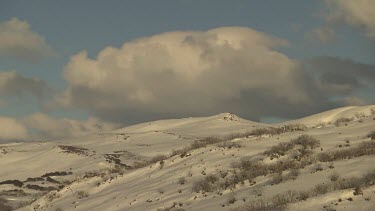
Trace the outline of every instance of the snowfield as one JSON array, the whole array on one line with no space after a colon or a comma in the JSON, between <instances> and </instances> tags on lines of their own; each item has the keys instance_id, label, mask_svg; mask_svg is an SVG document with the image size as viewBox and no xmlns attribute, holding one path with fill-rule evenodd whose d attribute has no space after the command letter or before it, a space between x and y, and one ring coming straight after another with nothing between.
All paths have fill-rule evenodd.
<instances>
[{"instance_id":1,"label":"snowfield","mask_svg":"<svg viewBox=\"0 0 375 211\"><path fill-rule=\"evenodd\" d=\"M233 114L225 113L207 117L162 120L135 125L113 131L109 131L73 139L44 142L33 142L0 144L0 210L18 210L79 211L90 210L106 211L135 210L143 211L162 210L339 210L375 210L375 134L371 136L371 132L375 131L375 105L340 108L296 120L275 124L267 124L254 122L240 118Z\"/></svg>"}]
</instances>

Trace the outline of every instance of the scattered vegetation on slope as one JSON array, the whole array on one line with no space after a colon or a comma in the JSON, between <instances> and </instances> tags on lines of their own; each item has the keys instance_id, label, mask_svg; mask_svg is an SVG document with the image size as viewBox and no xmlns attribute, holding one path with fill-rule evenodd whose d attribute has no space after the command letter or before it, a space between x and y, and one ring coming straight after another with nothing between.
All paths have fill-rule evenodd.
<instances>
[{"instance_id":1,"label":"scattered vegetation on slope","mask_svg":"<svg viewBox=\"0 0 375 211\"><path fill-rule=\"evenodd\" d=\"M334 125L338 127L343 124L346 124L347 126L347 123L352 121L355 119L353 118L342 117L338 119L334 122Z\"/></svg>"},{"instance_id":2,"label":"scattered vegetation on slope","mask_svg":"<svg viewBox=\"0 0 375 211\"><path fill-rule=\"evenodd\" d=\"M266 150L263 154L272 157L270 159L284 157L284 159L281 159L274 163L265 163L261 160L254 160L250 157L243 158L238 162L232 165L233 169L230 175L223 178L216 176L216 178L212 180L212 175L206 177L204 180L196 182L193 186L193 192L210 192L218 190L226 189L235 187L237 184L242 183L247 180L251 182L257 177L262 176L271 175L270 184L278 184L284 181L297 178L299 174L299 170L309 165L315 164L314 169L312 173L323 170L322 166L318 162L328 162L375 154L375 141L369 141L363 142L354 147L347 148L338 150L313 154L312 150L320 146L320 142L312 136L302 135L288 142L282 142L268 150Z\"/></svg>"},{"instance_id":3,"label":"scattered vegetation on slope","mask_svg":"<svg viewBox=\"0 0 375 211\"><path fill-rule=\"evenodd\" d=\"M367 136L369 138L372 140L375 140L375 131L370 132Z\"/></svg>"},{"instance_id":4,"label":"scattered vegetation on slope","mask_svg":"<svg viewBox=\"0 0 375 211\"><path fill-rule=\"evenodd\" d=\"M247 202L245 205L231 210L235 211L248 211L271 210L284 210L288 204L306 200L309 198L314 197L338 190L353 189L353 196L363 194L362 189L371 186L375 185L375 169L371 172L366 174L361 177L357 178L341 178L337 180L326 183L317 184L315 187L309 190L299 192L290 190L288 191L274 196L269 200L260 199Z\"/></svg>"},{"instance_id":5,"label":"scattered vegetation on slope","mask_svg":"<svg viewBox=\"0 0 375 211\"><path fill-rule=\"evenodd\" d=\"M7 204L7 200L3 198L0 198L0 210L3 211L10 211L14 209L10 206L8 205Z\"/></svg>"}]
</instances>

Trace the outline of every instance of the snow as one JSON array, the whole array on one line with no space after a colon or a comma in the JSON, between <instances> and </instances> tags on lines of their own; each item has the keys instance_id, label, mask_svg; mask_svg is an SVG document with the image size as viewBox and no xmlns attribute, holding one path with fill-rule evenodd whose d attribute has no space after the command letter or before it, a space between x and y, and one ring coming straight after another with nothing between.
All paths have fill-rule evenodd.
<instances>
[{"instance_id":1,"label":"snow","mask_svg":"<svg viewBox=\"0 0 375 211\"><path fill-rule=\"evenodd\" d=\"M48 182L25 182L24 187L18 188L11 185L0 185L0 196L16 207L17 201L27 205L17 210L31 210L87 210L153 210L170 207L174 204L182 203L182 208L186 210L228 210L245 204L242 199L249 201L260 198L268 199L276 194L291 190L299 191L313 188L317 184L329 181L329 176L336 171L341 177L358 177L374 169L375 156L365 156L334 162L335 169L328 168L327 163L322 163L323 171L312 173L313 165L303 168L296 180L289 180L276 185L269 185L270 176L262 176L255 179L256 184L252 186L247 182L232 189L209 193L196 193L192 191L193 183L204 178L203 172L207 175L215 174L232 168L232 163L237 162L243 157L264 158L262 152L281 142L286 142L303 134L310 134L319 140L324 151L336 150L348 140L351 147L370 139L365 136L375 129L375 115L370 111L375 105L340 108L303 118L278 124L266 124L249 121L228 113L224 113L208 117L198 117L168 120L162 120L134 125L113 131L72 139L47 142L12 143L0 144L0 181L17 179L23 181L29 178L36 178L51 172L72 172L72 175L50 177L66 184L64 188L52 191L45 195L38 191L25 188L25 184L37 184L41 186L54 186ZM338 210L375 210L375 186L364 189L364 196L353 196L351 189L332 192L288 205L288 210L321 210L323 206L332 206ZM181 149L191 144L197 139L210 136L224 136L236 133L247 132L259 127L274 127L293 123L307 124L309 128L305 131L288 132L266 137L256 137L238 138L232 141L241 144L241 148L223 149L214 144L191 151L190 156L182 157L178 156L168 157L174 149ZM114 165L106 159L106 154L116 154L123 165L132 166L137 162L147 161L156 155L167 155L163 165L155 163L136 169L127 169L121 174L110 172ZM63 152L60 145L84 148L84 154ZM338 127L329 123L343 117L356 117L353 121ZM3 190L23 189L27 196L14 196L4 195ZM104 174L89 178L82 177L89 171L98 171ZM263 193L261 197L253 195L253 190L258 187L263 187ZM233 196L237 199L236 203L228 205L227 200ZM80 191L87 193L88 197L78 198ZM183 185L178 182L182 176L187 180ZM340 197L343 201L335 205ZM315 127L324 122L325 126ZM352 196L353 201L345 200ZM369 201L364 198L373 197ZM72 181L71 185L65 181Z\"/></svg>"}]
</instances>

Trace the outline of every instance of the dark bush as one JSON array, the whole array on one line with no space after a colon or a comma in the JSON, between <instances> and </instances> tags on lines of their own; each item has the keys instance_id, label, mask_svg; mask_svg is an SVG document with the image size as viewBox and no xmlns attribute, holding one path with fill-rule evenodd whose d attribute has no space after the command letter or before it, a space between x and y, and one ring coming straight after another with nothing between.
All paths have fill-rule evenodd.
<instances>
[{"instance_id":1,"label":"dark bush","mask_svg":"<svg viewBox=\"0 0 375 211\"><path fill-rule=\"evenodd\" d=\"M27 178L25 182L31 182L44 181L44 178L38 177L36 178Z\"/></svg>"},{"instance_id":2,"label":"dark bush","mask_svg":"<svg viewBox=\"0 0 375 211\"><path fill-rule=\"evenodd\" d=\"M350 158L363 156L367 155L371 155L375 154L375 142L373 141L366 141L368 142L363 142L359 144L355 147L337 150L335 151L320 153L317 157L319 161L324 162L328 162L338 160L348 159Z\"/></svg>"},{"instance_id":3,"label":"dark bush","mask_svg":"<svg viewBox=\"0 0 375 211\"><path fill-rule=\"evenodd\" d=\"M88 149L80 147L74 146L59 145L58 147L65 153L69 153L81 155L86 155L87 157L88 153Z\"/></svg>"},{"instance_id":4,"label":"dark bush","mask_svg":"<svg viewBox=\"0 0 375 211\"><path fill-rule=\"evenodd\" d=\"M338 119L337 119L334 124L336 125L334 126L338 126L337 127L341 125L341 123L347 123L353 121L353 118L350 118L342 117Z\"/></svg>"},{"instance_id":5,"label":"dark bush","mask_svg":"<svg viewBox=\"0 0 375 211\"><path fill-rule=\"evenodd\" d=\"M207 192L211 192L213 189L213 187L210 182L206 180L202 180L202 181L195 182L192 189L193 191L198 193L198 192L202 191Z\"/></svg>"},{"instance_id":6,"label":"dark bush","mask_svg":"<svg viewBox=\"0 0 375 211\"><path fill-rule=\"evenodd\" d=\"M88 193L82 190L78 190L80 191L77 191L77 195L78 199L81 199L86 198L90 195Z\"/></svg>"},{"instance_id":7,"label":"dark bush","mask_svg":"<svg viewBox=\"0 0 375 211\"><path fill-rule=\"evenodd\" d=\"M283 180L283 178L282 173L278 173L274 174L271 178L271 184L278 184L282 182Z\"/></svg>"},{"instance_id":8,"label":"dark bush","mask_svg":"<svg viewBox=\"0 0 375 211\"><path fill-rule=\"evenodd\" d=\"M28 184L27 183L26 188L35 190L44 191L49 191L56 190L57 188L52 186L46 187L41 186L37 185L34 185Z\"/></svg>"},{"instance_id":9,"label":"dark bush","mask_svg":"<svg viewBox=\"0 0 375 211\"><path fill-rule=\"evenodd\" d=\"M185 177L181 177L178 179L178 183L182 185L183 185L187 182L186 181Z\"/></svg>"},{"instance_id":10,"label":"dark bush","mask_svg":"<svg viewBox=\"0 0 375 211\"><path fill-rule=\"evenodd\" d=\"M165 155L158 155L154 156L152 159L151 157L150 163L156 163L161 161L164 160L165 160L169 158Z\"/></svg>"},{"instance_id":11,"label":"dark bush","mask_svg":"<svg viewBox=\"0 0 375 211\"><path fill-rule=\"evenodd\" d=\"M227 199L227 203L229 204L233 204L237 201L234 195L233 195L229 196L229 198Z\"/></svg>"},{"instance_id":12,"label":"dark bush","mask_svg":"<svg viewBox=\"0 0 375 211\"><path fill-rule=\"evenodd\" d=\"M253 130L248 134L250 135L257 136L259 137L263 135L277 135L282 133L283 131L284 130L280 128L276 128L271 127L267 128L258 128Z\"/></svg>"},{"instance_id":13,"label":"dark bush","mask_svg":"<svg viewBox=\"0 0 375 211\"><path fill-rule=\"evenodd\" d=\"M299 123L294 123L296 124L291 124L285 125L281 127L285 132L301 131L305 131L307 128L307 126L303 124Z\"/></svg>"},{"instance_id":14,"label":"dark bush","mask_svg":"<svg viewBox=\"0 0 375 211\"><path fill-rule=\"evenodd\" d=\"M375 131L370 132L367 136L369 138L372 140L375 140Z\"/></svg>"},{"instance_id":15,"label":"dark bush","mask_svg":"<svg viewBox=\"0 0 375 211\"><path fill-rule=\"evenodd\" d=\"M300 136L295 139L294 138L291 142L296 145L300 145L304 147L304 148L308 148L313 149L320 146L320 141L309 135L305 135L307 134Z\"/></svg>"},{"instance_id":16,"label":"dark bush","mask_svg":"<svg viewBox=\"0 0 375 211\"><path fill-rule=\"evenodd\" d=\"M218 147L231 149L232 148L241 148L241 145L237 143L233 142L223 142L219 144L218 143Z\"/></svg>"},{"instance_id":17,"label":"dark bush","mask_svg":"<svg viewBox=\"0 0 375 211\"><path fill-rule=\"evenodd\" d=\"M23 186L23 182L18 180L5 180L7 181L0 182L0 186L2 184L12 184L18 187L22 187Z\"/></svg>"},{"instance_id":18,"label":"dark bush","mask_svg":"<svg viewBox=\"0 0 375 211\"><path fill-rule=\"evenodd\" d=\"M275 146L273 146L268 150L267 150L263 153L266 155L271 156L271 158L277 158L284 155L289 151L293 149L298 145L302 147L302 149L299 149L300 154L302 157L308 154L308 150L310 150L320 146L320 141L311 136L307 135L302 135L288 142L282 142Z\"/></svg>"},{"instance_id":19,"label":"dark bush","mask_svg":"<svg viewBox=\"0 0 375 211\"><path fill-rule=\"evenodd\" d=\"M196 140L191 144L190 149L191 150L192 150L205 147L209 145L219 143L223 141L223 140L217 137L207 137L203 139Z\"/></svg>"},{"instance_id":20,"label":"dark bush","mask_svg":"<svg viewBox=\"0 0 375 211\"><path fill-rule=\"evenodd\" d=\"M219 181L219 178L215 175L210 175L208 176L204 179L210 183L214 184L215 182Z\"/></svg>"},{"instance_id":21,"label":"dark bush","mask_svg":"<svg viewBox=\"0 0 375 211\"><path fill-rule=\"evenodd\" d=\"M321 183L323 184L318 184L314 187L314 191L315 195L321 195L329 192L333 190L334 190L331 184L327 183L328 184Z\"/></svg>"},{"instance_id":22,"label":"dark bush","mask_svg":"<svg viewBox=\"0 0 375 211\"><path fill-rule=\"evenodd\" d=\"M57 172L53 172L47 173L41 176L42 177L58 176L60 176L72 175L72 172L61 172L55 171Z\"/></svg>"},{"instance_id":23,"label":"dark bush","mask_svg":"<svg viewBox=\"0 0 375 211\"><path fill-rule=\"evenodd\" d=\"M60 182L50 177L48 177L47 176L46 181L57 184L60 184Z\"/></svg>"}]
</instances>

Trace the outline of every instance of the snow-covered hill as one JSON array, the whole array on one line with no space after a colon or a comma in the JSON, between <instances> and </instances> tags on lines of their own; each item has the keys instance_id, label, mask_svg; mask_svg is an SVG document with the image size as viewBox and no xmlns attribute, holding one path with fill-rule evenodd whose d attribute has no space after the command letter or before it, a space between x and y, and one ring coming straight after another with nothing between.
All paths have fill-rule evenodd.
<instances>
[{"instance_id":1,"label":"snow-covered hill","mask_svg":"<svg viewBox=\"0 0 375 211\"><path fill-rule=\"evenodd\" d=\"M333 124L338 120L342 119L346 119L357 120L367 116L373 115L375 112L375 106L373 105L370 105L366 106L351 106L339 108L331 110L310 116L295 120L284 122L278 124L282 124L299 123L304 124L308 126L320 126L329 124Z\"/></svg>"},{"instance_id":2,"label":"snow-covered hill","mask_svg":"<svg viewBox=\"0 0 375 211\"><path fill-rule=\"evenodd\" d=\"M0 210L63 210L216 210L255 210L265 204L275 207L290 210L375 210L375 144L367 134L375 130L375 106L340 108L297 120L271 125L244 120L232 114L226 113L208 117L162 120L140 124L104 133L91 135L75 139L46 142L10 143L0 145ZM303 130L286 130L283 126L296 123L307 125ZM353 192L355 188L359 188L354 196Z\"/></svg>"}]
</instances>

